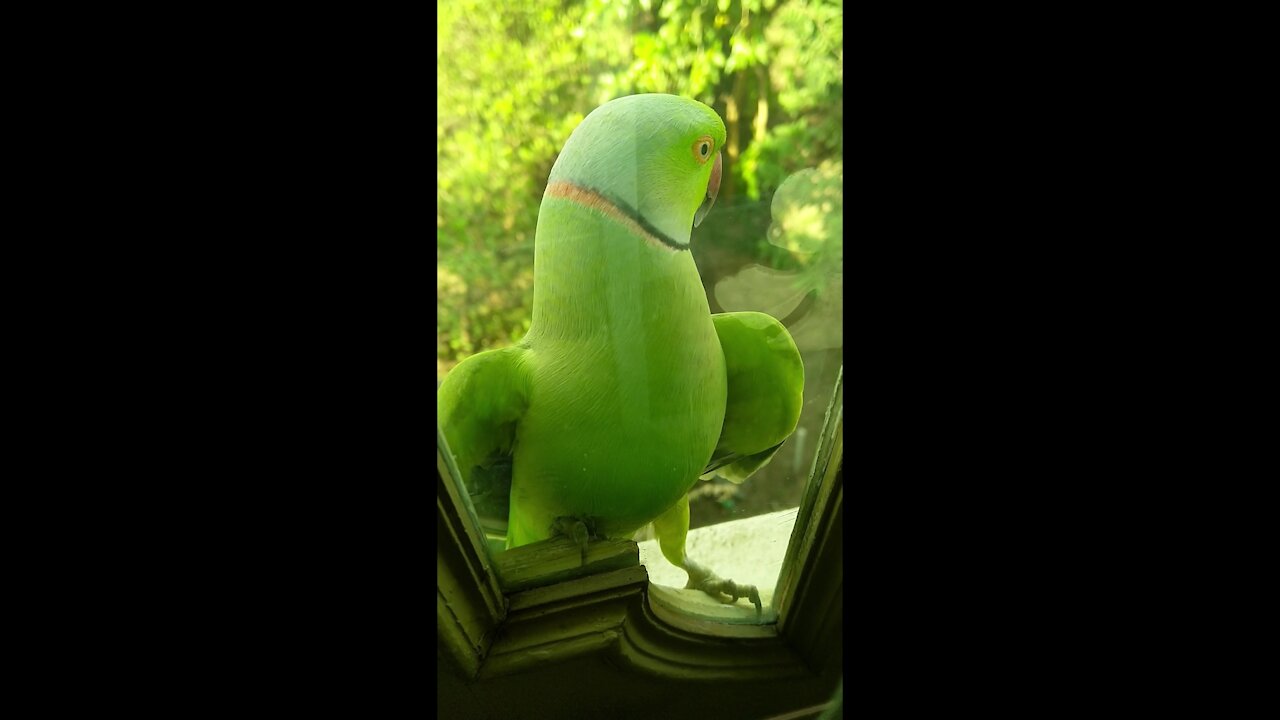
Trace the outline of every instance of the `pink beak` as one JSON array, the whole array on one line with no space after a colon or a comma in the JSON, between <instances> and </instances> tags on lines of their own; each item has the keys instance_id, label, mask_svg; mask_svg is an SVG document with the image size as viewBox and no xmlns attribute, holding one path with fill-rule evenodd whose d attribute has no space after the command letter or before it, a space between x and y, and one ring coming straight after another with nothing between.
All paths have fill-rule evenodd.
<instances>
[{"instance_id":1,"label":"pink beak","mask_svg":"<svg viewBox=\"0 0 1280 720\"><path fill-rule=\"evenodd\" d=\"M719 189L722 172L722 157L720 153L717 153L713 168L710 176L705 199L696 212L693 225L695 227L699 226L714 204Z\"/></svg>"}]
</instances>

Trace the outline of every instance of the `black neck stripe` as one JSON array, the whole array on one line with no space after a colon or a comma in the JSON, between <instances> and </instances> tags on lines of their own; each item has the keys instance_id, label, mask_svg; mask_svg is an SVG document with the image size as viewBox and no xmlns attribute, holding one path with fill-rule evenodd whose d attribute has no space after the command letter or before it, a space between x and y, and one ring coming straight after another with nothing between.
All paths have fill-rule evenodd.
<instances>
[{"instance_id":1,"label":"black neck stripe","mask_svg":"<svg viewBox=\"0 0 1280 720\"><path fill-rule=\"evenodd\" d=\"M605 191L566 181L558 181L548 186L547 193L551 196L569 200L591 208L603 203L606 207L597 209L612 210L633 223L652 239L672 250L689 250L688 245L678 243L657 228L633 207Z\"/></svg>"}]
</instances>

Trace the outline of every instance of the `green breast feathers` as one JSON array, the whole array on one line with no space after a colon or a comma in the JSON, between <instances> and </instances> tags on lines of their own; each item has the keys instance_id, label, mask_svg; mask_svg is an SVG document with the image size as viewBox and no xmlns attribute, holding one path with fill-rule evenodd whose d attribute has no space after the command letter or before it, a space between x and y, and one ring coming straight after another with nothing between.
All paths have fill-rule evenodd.
<instances>
[{"instance_id":1,"label":"green breast feathers","mask_svg":"<svg viewBox=\"0 0 1280 720\"><path fill-rule=\"evenodd\" d=\"M577 538L626 538L653 522L664 556L690 573L690 586L717 595L749 598L759 606L757 589L721 579L686 556L683 545L688 529L688 493L698 477L712 470L739 482L766 463L796 427L801 407L804 367L785 327L767 315L747 312L712 315L689 246L691 229L708 215L720 185L725 125L712 109L689 98L652 94L623 97L595 109L570 135L550 174L539 214L535 242L533 316L529 333L516 345L471 356L449 372L438 392L439 423L483 524L515 547L567 533Z\"/></svg>"}]
</instances>

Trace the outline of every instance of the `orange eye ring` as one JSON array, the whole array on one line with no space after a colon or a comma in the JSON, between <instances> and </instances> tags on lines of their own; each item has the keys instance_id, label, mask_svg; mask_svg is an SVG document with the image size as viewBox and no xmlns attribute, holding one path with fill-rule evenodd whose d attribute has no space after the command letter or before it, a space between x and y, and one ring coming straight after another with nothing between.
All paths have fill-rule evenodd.
<instances>
[{"instance_id":1,"label":"orange eye ring","mask_svg":"<svg viewBox=\"0 0 1280 720\"><path fill-rule=\"evenodd\" d=\"M708 135L704 135L696 140L693 144L691 149L695 160L700 164L704 164L715 154L715 144L713 139Z\"/></svg>"}]
</instances>

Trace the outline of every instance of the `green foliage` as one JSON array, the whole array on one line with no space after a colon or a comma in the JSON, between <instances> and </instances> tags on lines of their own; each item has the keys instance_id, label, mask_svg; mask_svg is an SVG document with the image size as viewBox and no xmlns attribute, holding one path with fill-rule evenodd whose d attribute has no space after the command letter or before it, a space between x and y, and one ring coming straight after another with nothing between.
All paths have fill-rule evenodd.
<instances>
[{"instance_id":1,"label":"green foliage","mask_svg":"<svg viewBox=\"0 0 1280 720\"><path fill-rule=\"evenodd\" d=\"M546 177L564 140L587 113L609 99L644 91L690 96L714 107L726 121L730 135L725 150L726 173L715 213L741 209L740 219L759 216L746 206L767 203L788 177L806 168L837 167L843 150L842 2L827 0L520 0L498 3L481 0L445 0L438 7L437 377L469 354L514 343L527 331L531 310L534 229ZM725 244L748 248L764 263L778 247L767 242L768 221L747 227L731 221L720 226ZM695 237L712 239L709 220Z\"/></svg>"},{"instance_id":2,"label":"green foliage","mask_svg":"<svg viewBox=\"0 0 1280 720\"><path fill-rule=\"evenodd\" d=\"M797 265L794 287L803 293L823 294L843 271L843 170L841 162L828 160L819 164L817 168L806 168L786 177L773 196L771 211L772 222L767 233L769 243L791 254Z\"/></svg>"}]
</instances>

